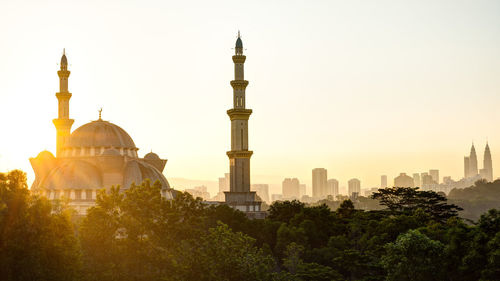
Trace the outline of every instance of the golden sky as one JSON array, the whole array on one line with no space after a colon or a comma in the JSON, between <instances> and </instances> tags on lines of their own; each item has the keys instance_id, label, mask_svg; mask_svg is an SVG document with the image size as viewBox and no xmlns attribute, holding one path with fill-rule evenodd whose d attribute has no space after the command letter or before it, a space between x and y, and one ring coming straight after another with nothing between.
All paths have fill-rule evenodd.
<instances>
[{"instance_id":1,"label":"golden sky","mask_svg":"<svg viewBox=\"0 0 500 281\"><path fill-rule=\"evenodd\" d=\"M297 177L310 188L312 168L327 167L329 178L337 178L344 187L350 178L359 177L363 188L379 185L380 174L387 174L390 182L400 172L410 173L439 169L441 175L459 179L463 174L463 156L468 153L472 139L475 143L481 168L485 142L488 138L492 150L494 178L500 168L500 131L496 128L500 122L500 2L496 1L99 1L4 1L0 3L0 85L2 132L0 140L0 171L20 168L33 175L28 159L44 149L55 150L55 129L51 120L57 116L58 62L65 47L70 67L69 89L73 94L70 104L70 115L75 121L73 129L98 117L98 109L103 106L103 118L123 127L134 140L141 156L152 150L168 160L165 172L167 178L180 177L194 179L215 180L229 169L226 152L230 147L230 123L225 111L232 106L232 90L228 82L233 79L232 49L239 28L246 50L247 107L254 110L249 122L253 183L279 184L284 177Z\"/></svg>"}]
</instances>

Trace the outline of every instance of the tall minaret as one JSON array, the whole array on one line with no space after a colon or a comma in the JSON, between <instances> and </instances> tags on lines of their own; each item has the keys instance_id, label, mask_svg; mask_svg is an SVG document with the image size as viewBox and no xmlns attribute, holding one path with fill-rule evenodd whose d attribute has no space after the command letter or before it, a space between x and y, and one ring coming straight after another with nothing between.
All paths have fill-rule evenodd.
<instances>
[{"instance_id":1,"label":"tall minaret","mask_svg":"<svg viewBox=\"0 0 500 281\"><path fill-rule=\"evenodd\" d=\"M492 162L491 154L490 149L488 144L487 142L485 149L483 163L483 167L485 174L485 176L486 180L490 182L493 181Z\"/></svg>"},{"instance_id":2,"label":"tall minaret","mask_svg":"<svg viewBox=\"0 0 500 281\"><path fill-rule=\"evenodd\" d=\"M250 158L253 152L248 150L248 120L253 110L245 108L245 90L249 82L244 79L244 64L246 57L243 53L243 44L239 32L235 47L235 54L232 58L235 66L235 79L230 82L233 89L233 108L227 111L231 121L231 150L227 152L230 162L230 191L235 192L250 192Z\"/></svg>"},{"instance_id":3,"label":"tall minaret","mask_svg":"<svg viewBox=\"0 0 500 281\"><path fill-rule=\"evenodd\" d=\"M473 143L472 145L469 158L469 177L473 177L477 175L478 174L478 170L477 159L475 148Z\"/></svg>"},{"instance_id":4,"label":"tall minaret","mask_svg":"<svg viewBox=\"0 0 500 281\"><path fill-rule=\"evenodd\" d=\"M56 152L56 156L58 157L62 156L61 152L67 140L70 135L71 127L74 121L73 119L69 119L69 101L72 95L68 90L68 80L70 73L67 68L68 66L67 59L65 55L65 50L63 50L63 54L61 58L60 69L58 72L60 83L60 90L56 94L58 101L58 118L53 120L57 133L56 145L57 147Z\"/></svg>"},{"instance_id":5,"label":"tall minaret","mask_svg":"<svg viewBox=\"0 0 500 281\"><path fill-rule=\"evenodd\" d=\"M260 212L261 202L258 200L254 191L250 191L250 158L254 152L248 150L248 120L253 110L245 108L245 90L249 82L244 79L244 64L246 57L243 53L243 44L239 32L235 47L235 55L231 57L235 66L235 78L230 83L233 89L233 108L227 111L231 121L231 150L227 152L230 164L230 191L225 193L225 200L227 204L241 211L245 212L250 216L254 216L256 212Z\"/></svg>"}]
</instances>

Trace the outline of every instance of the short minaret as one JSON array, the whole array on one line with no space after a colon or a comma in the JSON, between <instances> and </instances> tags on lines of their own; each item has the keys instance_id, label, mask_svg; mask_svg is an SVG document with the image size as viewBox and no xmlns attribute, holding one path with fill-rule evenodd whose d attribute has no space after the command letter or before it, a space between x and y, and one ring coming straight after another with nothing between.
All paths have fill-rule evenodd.
<instances>
[{"instance_id":1,"label":"short minaret","mask_svg":"<svg viewBox=\"0 0 500 281\"><path fill-rule=\"evenodd\" d=\"M56 94L58 101L58 119L52 119L57 131L56 144L56 157L62 156L62 150L64 147L66 142L70 135L71 129L72 124L74 123L74 119L69 119L69 101L72 95L68 90L68 79L70 75L70 71L67 70L68 66L67 59L65 55L65 50L63 50L63 54L61 58L60 69L58 72L60 83L60 90Z\"/></svg>"},{"instance_id":2,"label":"short minaret","mask_svg":"<svg viewBox=\"0 0 500 281\"><path fill-rule=\"evenodd\" d=\"M260 212L260 208L261 202L257 200L256 193L250 190L250 158L254 152L248 150L248 121L252 111L251 109L246 109L245 98L245 90L249 82L244 79L244 65L246 57L243 53L243 44L239 32L235 47L235 54L232 58L235 66L235 78L230 83L233 89L233 108L227 111L231 121L231 150L227 152L230 164L230 191L225 193L226 204L246 213L251 213Z\"/></svg>"}]
</instances>

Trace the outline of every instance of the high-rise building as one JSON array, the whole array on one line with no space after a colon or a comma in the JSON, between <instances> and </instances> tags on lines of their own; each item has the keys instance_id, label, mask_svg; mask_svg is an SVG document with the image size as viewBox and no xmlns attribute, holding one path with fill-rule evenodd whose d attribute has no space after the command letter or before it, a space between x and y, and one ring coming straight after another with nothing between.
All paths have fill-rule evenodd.
<instances>
[{"instance_id":1,"label":"high-rise building","mask_svg":"<svg viewBox=\"0 0 500 281\"><path fill-rule=\"evenodd\" d=\"M231 150L227 152L230 165L230 191L225 192L225 201L227 205L244 212L250 217L258 217L266 215L261 212L261 202L257 200L256 191L250 191L250 159L253 153L248 148L248 120L253 110L246 108L245 98L246 96L245 90L249 82L244 79L244 65L246 57L243 53L243 44L238 31L238 36L235 46L235 54L232 58L234 65L235 78L230 82L233 89L233 108L228 110L227 113L230 118L231 124Z\"/></svg>"},{"instance_id":2,"label":"high-rise building","mask_svg":"<svg viewBox=\"0 0 500 281\"><path fill-rule=\"evenodd\" d=\"M400 174L398 177L394 178L394 186L397 187L414 187L414 182L413 178L407 175L405 174L407 173L400 173Z\"/></svg>"},{"instance_id":3,"label":"high-rise building","mask_svg":"<svg viewBox=\"0 0 500 281\"><path fill-rule=\"evenodd\" d=\"M267 184L252 184L251 186L251 190L256 192L257 196L259 196L263 201L268 202L269 202L269 185Z\"/></svg>"},{"instance_id":4,"label":"high-rise building","mask_svg":"<svg viewBox=\"0 0 500 281\"><path fill-rule=\"evenodd\" d=\"M420 187L421 185L420 174L416 173L414 173L413 176L414 184L416 187Z\"/></svg>"},{"instance_id":5,"label":"high-rise building","mask_svg":"<svg viewBox=\"0 0 500 281\"><path fill-rule=\"evenodd\" d=\"M439 170L435 169L431 169L430 171L429 169L429 174L432 178L434 182L438 184L440 183L439 176Z\"/></svg>"},{"instance_id":6,"label":"high-rise building","mask_svg":"<svg viewBox=\"0 0 500 281\"><path fill-rule=\"evenodd\" d=\"M286 199L299 199L300 197L300 183L298 179L296 178L285 178L283 182L282 183L282 190L283 198Z\"/></svg>"},{"instance_id":7,"label":"high-rise building","mask_svg":"<svg viewBox=\"0 0 500 281\"><path fill-rule=\"evenodd\" d=\"M430 185L435 184L434 180L433 180L432 176L427 173L422 173L421 176L421 182L422 186Z\"/></svg>"},{"instance_id":8,"label":"high-rise building","mask_svg":"<svg viewBox=\"0 0 500 281\"><path fill-rule=\"evenodd\" d=\"M327 196L330 195L332 196L335 201L336 198L339 194L339 182L335 179L329 179L327 182L328 189Z\"/></svg>"},{"instance_id":9,"label":"high-rise building","mask_svg":"<svg viewBox=\"0 0 500 281\"><path fill-rule=\"evenodd\" d=\"M382 175L381 178L381 183L380 187L383 188L384 188L388 187L387 182L387 175Z\"/></svg>"},{"instance_id":10,"label":"high-rise building","mask_svg":"<svg viewBox=\"0 0 500 281\"><path fill-rule=\"evenodd\" d=\"M323 168L316 168L312 170L312 196L315 198L322 199L326 197L327 179L327 170Z\"/></svg>"},{"instance_id":11,"label":"high-rise building","mask_svg":"<svg viewBox=\"0 0 500 281\"><path fill-rule=\"evenodd\" d=\"M361 187L360 180L355 178L354 178L348 181L348 196L353 197L351 196L359 195L361 191Z\"/></svg>"},{"instance_id":12,"label":"high-rise building","mask_svg":"<svg viewBox=\"0 0 500 281\"><path fill-rule=\"evenodd\" d=\"M490 149L488 143L487 143L485 148L484 155L483 163L484 177L486 180L490 182L493 181L492 159Z\"/></svg>"},{"instance_id":13,"label":"high-rise building","mask_svg":"<svg viewBox=\"0 0 500 281\"><path fill-rule=\"evenodd\" d=\"M283 198L282 194L272 194L271 198L272 202L276 201L280 201L284 199Z\"/></svg>"}]
</instances>

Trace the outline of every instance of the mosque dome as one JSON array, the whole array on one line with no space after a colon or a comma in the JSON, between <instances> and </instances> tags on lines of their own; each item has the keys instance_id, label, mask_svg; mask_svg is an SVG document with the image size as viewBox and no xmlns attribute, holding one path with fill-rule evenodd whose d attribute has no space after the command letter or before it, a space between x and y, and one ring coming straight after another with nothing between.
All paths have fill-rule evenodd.
<instances>
[{"instance_id":1,"label":"mosque dome","mask_svg":"<svg viewBox=\"0 0 500 281\"><path fill-rule=\"evenodd\" d=\"M37 155L37 157L36 158L44 160L48 160L56 158L55 157L52 153L46 150L45 150L41 152Z\"/></svg>"},{"instance_id":2,"label":"mosque dome","mask_svg":"<svg viewBox=\"0 0 500 281\"><path fill-rule=\"evenodd\" d=\"M141 184L144 180L149 179L151 183L159 181L163 189L170 189L170 185L164 175L156 168L152 165L142 161L132 160L127 163L125 170L124 187L129 188L132 183Z\"/></svg>"},{"instance_id":3,"label":"mosque dome","mask_svg":"<svg viewBox=\"0 0 500 281\"><path fill-rule=\"evenodd\" d=\"M64 186L64 189L99 189L103 187L102 183L101 174L97 167L85 161L77 160L67 161L53 169L40 184L40 186L46 189L60 189Z\"/></svg>"},{"instance_id":4,"label":"mosque dome","mask_svg":"<svg viewBox=\"0 0 500 281\"><path fill-rule=\"evenodd\" d=\"M88 123L81 126L71 133L70 139L66 146L71 148L82 147L112 147L117 149L124 148L137 150L137 149L132 139L127 132L120 127L110 122L99 119L99 120Z\"/></svg>"},{"instance_id":5,"label":"mosque dome","mask_svg":"<svg viewBox=\"0 0 500 281\"><path fill-rule=\"evenodd\" d=\"M151 160L160 160L160 158L156 153L150 152L151 153L147 153L144 157L144 159Z\"/></svg>"},{"instance_id":6,"label":"mosque dome","mask_svg":"<svg viewBox=\"0 0 500 281\"><path fill-rule=\"evenodd\" d=\"M113 148L109 148L111 149L107 149L100 155L105 156L119 156L121 155L119 151Z\"/></svg>"}]
</instances>

